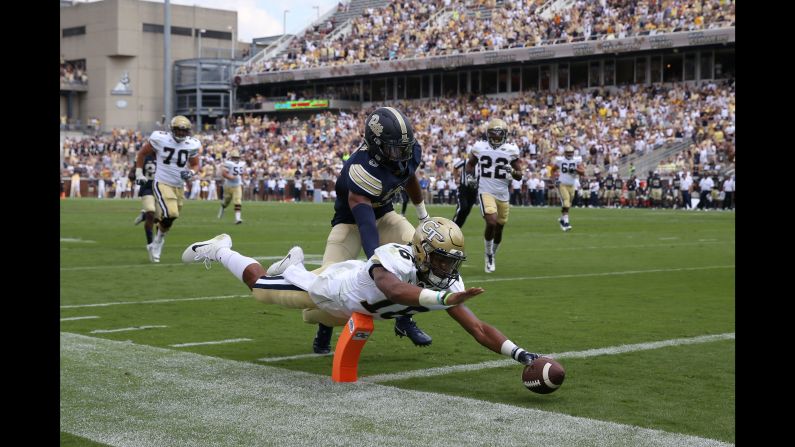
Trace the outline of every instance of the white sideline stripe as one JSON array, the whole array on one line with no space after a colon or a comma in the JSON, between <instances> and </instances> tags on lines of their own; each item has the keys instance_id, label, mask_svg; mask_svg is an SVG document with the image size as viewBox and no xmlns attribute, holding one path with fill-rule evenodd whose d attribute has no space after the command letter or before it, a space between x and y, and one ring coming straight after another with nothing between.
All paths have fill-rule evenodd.
<instances>
[{"instance_id":1,"label":"white sideline stripe","mask_svg":"<svg viewBox=\"0 0 795 447\"><path fill-rule=\"evenodd\" d=\"M720 334L674 339L652 342L616 346L578 351L572 351L559 353L543 354L556 359L571 358L582 358L606 355L614 355L633 352L656 349L667 347L711 342L724 340L735 339L735 333ZM432 368L388 374L383 374L361 377L361 381L376 383L422 377L427 377L458 372L473 371L484 369L511 366L517 366L517 361L509 359L504 359L472 364L467 364Z\"/></svg>"},{"instance_id":2,"label":"white sideline stripe","mask_svg":"<svg viewBox=\"0 0 795 447\"><path fill-rule=\"evenodd\" d=\"M658 269L631 271L577 274L525 277L496 278L486 279L478 279L473 281L480 283L486 282L553 279L581 277L623 275L649 273L682 271L712 269L729 268L734 268L734 265L725 265L723 266L716 266L694 267L666 269ZM140 304L152 304L184 301L211 300L237 298L247 298L251 295L227 295L223 296L218 296L187 298L161 299L141 301L131 301L104 303L65 305L60 306L60 309L94 307L104 307L117 305Z\"/></svg>"},{"instance_id":3,"label":"white sideline stripe","mask_svg":"<svg viewBox=\"0 0 795 447\"><path fill-rule=\"evenodd\" d=\"M120 265L109 265L87 266L65 267L60 268L61 271L72 271L89 270L125 268L145 267L149 268L167 266L190 266L196 264L190 263L159 263L155 264L151 263ZM322 261L323 255L315 254L305 254L306 263L319 265ZM264 256L252 257L256 260L277 260L282 259L284 255L279 256Z\"/></svg>"},{"instance_id":4,"label":"white sideline stripe","mask_svg":"<svg viewBox=\"0 0 795 447\"><path fill-rule=\"evenodd\" d=\"M318 357L333 356L333 352L326 354L321 354L313 353L296 355L292 356L278 357L269 357L257 359L257 361L264 362L276 362L280 361L298 359L305 358Z\"/></svg>"},{"instance_id":5,"label":"white sideline stripe","mask_svg":"<svg viewBox=\"0 0 795 447\"><path fill-rule=\"evenodd\" d=\"M98 316L80 316L78 317L73 317L61 318L60 321L71 321L89 319L96 319L100 317Z\"/></svg>"},{"instance_id":6,"label":"white sideline stripe","mask_svg":"<svg viewBox=\"0 0 795 447\"><path fill-rule=\"evenodd\" d=\"M662 238L657 238L660 240L675 240L680 238L678 237L666 237Z\"/></svg>"},{"instance_id":7,"label":"white sideline stripe","mask_svg":"<svg viewBox=\"0 0 795 447\"><path fill-rule=\"evenodd\" d=\"M456 396L410 390L370 383L333 383L327 375L318 375L252 363L229 360L180 351L61 332L60 430L116 447L142 447L199 445L228 446L281 445L297 446L339 445L404 446L408 445L459 446L533 446L556 447L591 446L644 447L713 447L734 445L709 439ZM548 398L523 391L528 402ZM362 421L362 425L352 425L352 421Z\"/></svg>"},{"instance_id":8,"label":"white sideline stripe","mask_svg":"<svg viewBox=\"0 0 795 447\"><path fill-rule=\"evenodd\" d=\"M687 267L680 268L662 269L638 270L614 272L591 273L560 275L525 277L495 278L489 279L474 279L469 281L469 283L475 282L476 283L506 281L529 280L554 279L567 278L604 276L625 275L651 273L683 271L703 270L714 269L735 268L735 265L724 265L721 266Z\"/></svg>"},{"instance_id":9,"label":"white sideline stripe","mask_svg":"<svg viewBox=\"0 0 795 447\"><path fill-rule=\"evenodd\" d=\"M83 243L96 243L96 241L90 240L83 240L79 238L60 238L60 242L64 242Z\"/></svg>"},{"instance_id":10,"label":"white sideline stripe","mask_svg":"<svg viewBox=\"0 0 795 447\"><path fill-rule=\"evenodd\" d=\"M231 343L241 342L248 341L252 341L252 339L244 338L238 338L234 339L229 339L216 341L198 342L174 344L168 346L175 347L184 347L206 345L213 345Z\"/></svg>"},{"instance_id":11,"label":"white sideline stripe","mask_svg":"<svg viewBox=\"0 0 795 447\"><path fill-rule=\"evenodd\" d=\"M112 333L130 331L142 330L154 328L164 328L169 327L164 325L150 325L146 326L140 326L123 328L104 330L100 329L89 332L93 334L104 333Z\"/></svg>"},{"instance_id":12,"label":"white sideline stripe","mask_svg":"<svg viewBox=\"0 0 795 447\"><path fill-rule=\"evenodd\" d=\"M139 301L128 301L104 303L83 304L69 305L61 305L60 309L95 307L105 307L119 305L142 304L153 304L186 301L215 300L237 298L244 298L251 297L251 295L226 295L224 296L212 296L204 297L184 298L162 299Z\"/></svg>"}]
</instances>

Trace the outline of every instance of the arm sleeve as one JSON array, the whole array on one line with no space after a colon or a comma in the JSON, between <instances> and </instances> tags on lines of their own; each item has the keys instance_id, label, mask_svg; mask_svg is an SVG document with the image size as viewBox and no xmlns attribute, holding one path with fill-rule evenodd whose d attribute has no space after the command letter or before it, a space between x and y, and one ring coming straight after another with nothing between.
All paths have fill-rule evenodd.
<instances>
[{"instance_id":1,"label":"arm sleeve","mask_svg":"<svg viewBox=\"0 0 795 447\"><path fill-rule=\"evenodd\" d=\"M379 237L376 225L374 212L372 206L361 203L352 208L352 213L357 223L363 248L366 256L369 259L374 253L379 244Z\"/></svg>"}]
</instances>

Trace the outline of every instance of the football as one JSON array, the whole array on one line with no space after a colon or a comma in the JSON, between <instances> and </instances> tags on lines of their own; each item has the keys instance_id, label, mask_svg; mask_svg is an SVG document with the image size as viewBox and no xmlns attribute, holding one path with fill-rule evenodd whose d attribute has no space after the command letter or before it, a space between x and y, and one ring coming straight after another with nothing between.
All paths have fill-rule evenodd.
<instances>
[{"instance_id":1,"label":"football","mask_svg":"<svg viewBox=\"0 0 795 447\"><path fill-rule=\"evenodd\" d=\"M541 394L548 394L557 390L563 382L565 377L565 370L558 362L549 357L539 357L529 365L525 366L522 375L522 380L525 387L531 391Z\"/></svg>"}]
</instances>

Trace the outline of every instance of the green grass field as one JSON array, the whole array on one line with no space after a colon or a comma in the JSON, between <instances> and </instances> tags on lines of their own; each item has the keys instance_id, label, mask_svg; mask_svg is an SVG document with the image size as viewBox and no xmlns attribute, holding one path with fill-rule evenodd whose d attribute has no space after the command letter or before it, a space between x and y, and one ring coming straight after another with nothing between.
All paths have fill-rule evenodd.
<instances>
[{"instance_id":1,"label":"green grass field","mask_svg":"<svg viewBox=\"0 0 795 447\"><path fill-rule=\"evenodd\" d=\"M735 443L735 213L658 210L572 209L570 234L561 232L557 224L558 208L512 208L493 274L483 273L483 221L474 207L464 228L468 257L462 273L466 286L482 286L487 292L467 303L472 310L523 348L540 353L562 353L722 334L718 340L591 356L563 355L559 360L567 372L565 384L554 394L538 395L527 391L520 382L521 364L510 364L423 376L423 369L506 360L479 345L443 311L417 315L418 324L435 339L429 348L418 348L394 335L391 321L378 321L361 357L358 385L330 383L331 357L305 357L264 363L258 359L308 354L316 327L304 324L298 311L260 304L250 297L248 289L221 266L181 265L180 255L187 244L226 232L232 236L235 250L260 260L265 267L300 243L312 268L322 255L333 212L332 204L244 203L243 225L234 225L230 211L221 222L216 217L218 202L187 202L168 237L158 266L148 263L143 227L131 225L140 208L137 200L61 200L61 445L299 445L289 425L268 427L268 441L261 441L238 420L219 422L201 438L192 415L196 411L211 419L265 402L274 419L300 410L296 400L316 394L358 402L365 390L402 390L406 396L462 396L454 400L518 414L489 422L495 433L471 433L499 444L511 427L532 425L522 414L541 414L552 419L569 415L578 418L549 436L561 445L619 445L618 441L591 439L589 424L615 423L627 445L710 445L711 440ZM296 378L295 392L280 399L262 391L253 404L243 397L227 402L192 395L199 374L203 383L195 389L227 386L253 374L247 384ZM409 436L367 423L367 414L342 428L347 435L326 445L360 445L352 439ZM214 365L224 359L228 374L205 376L196 367L176 369L160 357L176 363ZM429 445L451 445L444 436L420 430L409 439ZM335 426L325 415L301 410L300 421L314 427ZM412 421L412 407L405 402L394 402L401 412L384 416L398 425ZM177 379L173 396L158 378L162 367ZM114 376L112 365L126 360L142 369ZM449 206L428 206L431 214L451 218L454 210ZM105 340L117 341L106 352L132 350L119 361L104 351ZM182 347L170 345L235 339L243 341ZM624 438L644 428L644 444ZM370 385L367 378L405 372ZM101 332L142 326L155 326L144 330ZM460 427L446 426L451 432L470 429L463 420ZM520 445L549 445L540 438ZM457 445L484 445L482 441L462 441ZM669 441L667 435L687 435Z\"/></svg>"}]
</instances>

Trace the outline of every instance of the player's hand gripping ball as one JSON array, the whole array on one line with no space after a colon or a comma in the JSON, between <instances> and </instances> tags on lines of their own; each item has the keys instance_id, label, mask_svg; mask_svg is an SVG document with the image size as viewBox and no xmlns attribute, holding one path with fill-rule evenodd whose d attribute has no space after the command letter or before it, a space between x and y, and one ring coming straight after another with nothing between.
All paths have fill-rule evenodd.
<instances>
[{"instance_id":1,"label":"player's hand gripping ball","mask_svg":"<svg viewBox=\"0 0 795 447\"><path fill-rule=\"evenodd\" d=\"M561 386L565 377L565 370L558 362L551 358L542 356L533 361L530 365L525 366L522 375L522 381L526 388L536 393L543 394L548 394L553 392Z\"/></svg>"}]
</instances>

